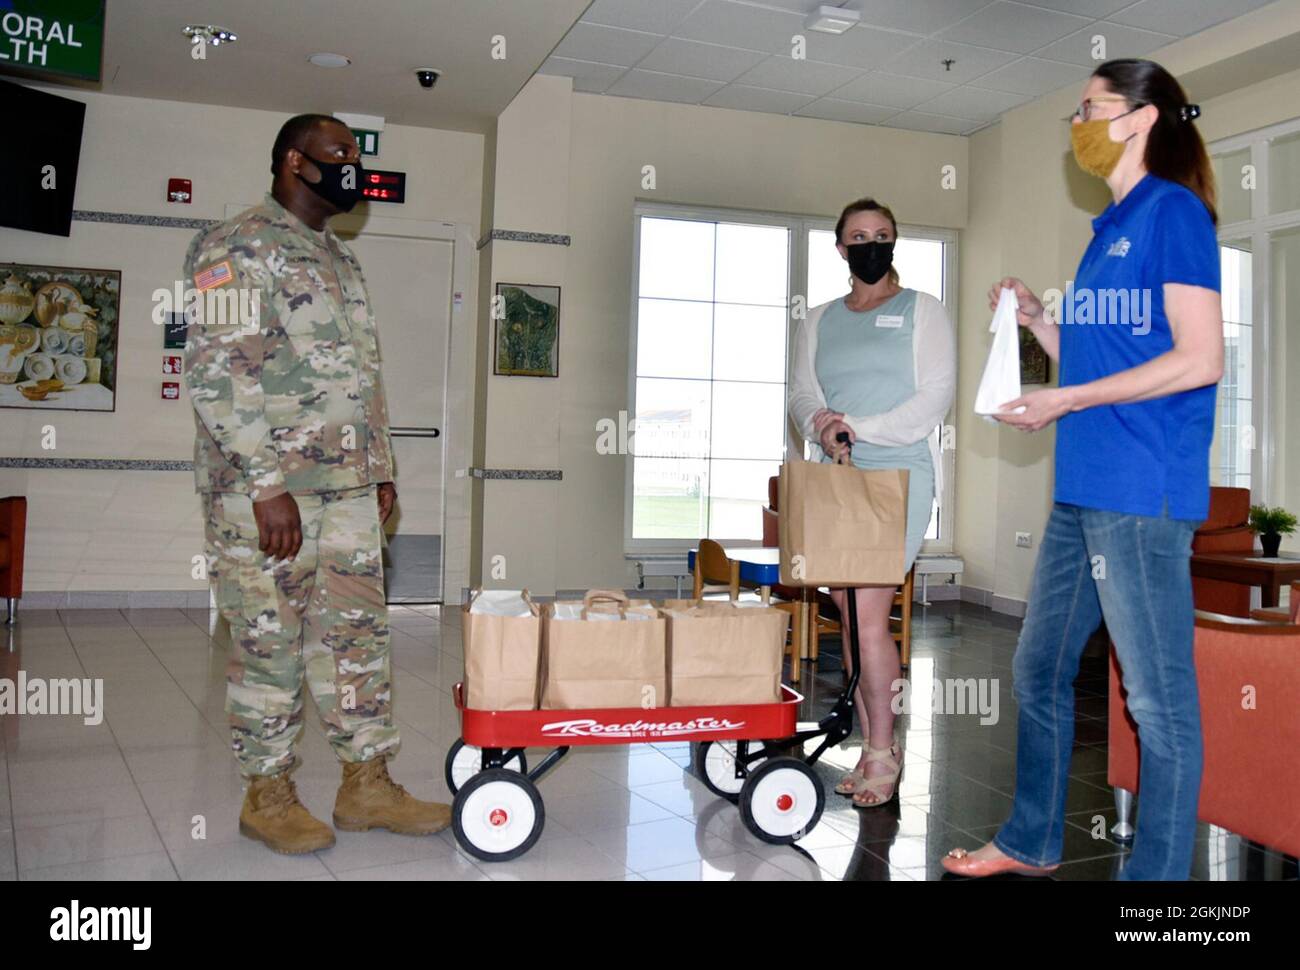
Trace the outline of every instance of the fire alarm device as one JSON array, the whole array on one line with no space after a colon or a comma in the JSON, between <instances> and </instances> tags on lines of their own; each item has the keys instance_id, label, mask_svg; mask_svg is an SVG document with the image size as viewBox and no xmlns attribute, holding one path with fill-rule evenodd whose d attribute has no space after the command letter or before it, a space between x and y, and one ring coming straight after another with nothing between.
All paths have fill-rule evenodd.
<instances>
[{"instance_id":1,"label":"fire alarm device","mask_svg":"<svg viewBox=\"0 0 1300 970\"><path fill-rule=\"evenodd\" d=\"M178 178L169 178L167 196L169 202L190 204L192 200L192 185L190 179Z\"/></svg>"},{"instance_id":2,"label":"fire alarm device","mask_svg":"<svg viewBox=\"0 0 1300 970\"><path fill-rule=\"evenodd\" d=\"M179 382L162 382L161 398L167 400L178 400L180 396L180 386Z\"/></svg>"},{"instance_id":3,"label":"fire alarm device","mask_svg":"<svg viewBox=\"0 0 1300 970\"><path fill-rule=\"evenodd\" d=\"M166 355L163 359L163 373L168 374L182 374L182 356Z\"/></svg>"}]
</instances>

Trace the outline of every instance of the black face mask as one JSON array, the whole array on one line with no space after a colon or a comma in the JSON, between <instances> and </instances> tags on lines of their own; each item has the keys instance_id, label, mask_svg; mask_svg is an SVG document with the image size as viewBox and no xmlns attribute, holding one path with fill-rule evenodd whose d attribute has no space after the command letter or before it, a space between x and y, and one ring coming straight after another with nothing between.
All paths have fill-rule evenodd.
<instances>
[{"instance_id":1,"label":"black face mask","mask_svg":"<svg viewBox=\"0 0 1300 970\"><path fill-rule=\"evenodd\" d=\"M360 161L347 163L322 161L306 155L321 172L320 182L311 182L300 173L298 177L316 194L327 201L342 213L350 212L361 198L361 190L364 171Z\"/></svg>"},{"instance_id":2,"label":"black face mask","mask_svg":"<svg viewBox=\"0 0 1300 970\"><path fill-rule=\"evenodd\" d=\"M849 266L852 275L869 285L877 283L891 268L895 241L857 243L846 246Z\"/></svg>"}]
</instances>

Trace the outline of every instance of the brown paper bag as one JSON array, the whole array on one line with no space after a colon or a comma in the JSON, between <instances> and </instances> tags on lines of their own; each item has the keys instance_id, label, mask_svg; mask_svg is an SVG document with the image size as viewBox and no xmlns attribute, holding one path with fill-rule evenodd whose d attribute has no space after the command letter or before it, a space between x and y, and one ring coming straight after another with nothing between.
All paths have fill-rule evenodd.
<instances>
[{"instance_id":1,"label":"brown paper bag","mask_svg":"<svg viewBox=\"0 0 1300 970\"><path fill-rule=\"evenodd\" d=\"M671 705L676 707L697 705L774 703L781 700L782 663L790 617L786 611L764 606L738 606L728 602L701 602L684 609L667 608L663 611L668 624L668 637Z\"/></svg>"},{"instance_id":2,"label":"brown paper bag","mask_svg":"<svg viewBox=\"0 0 1300 970\"><path fill-rule=\"evenodd\" d=\"M581 604L562 601L550 604L543 617L544 670L541 709L648 708L667 706L666 622L648 600L630 600L618 590L589 590Z\"/></svg>"},{"instance_id":3,"label":"brown paper bag","mask_svg":"<svg viewBox=\"0 0 1300 970\"><path fill-rule=\"evenodd\" d=\"M473 612L475 602L481 598L483 589L471 591L469 600L461 609L462 633L465 673L466 706L473 710L537 710L541 643L541 609L533 603L526 589L518 594L528 614L519 616L499 615L493 612ZM480 610L486 603L480 601Z\"/></svg>"},{"instance_id":4,"label":"brown paper bag","mask_svg":"<svg viewBox=\"0 0 1300 970\"><path fill-rule=\"evenodd\" d=\"M789 460L781 466L778 487L778 505L781 584L793 586L823 586L897 585L904 581L904 550L907 518L908 474L906 470L861 470L851 465Z\"/></svg>"}]
</instances>

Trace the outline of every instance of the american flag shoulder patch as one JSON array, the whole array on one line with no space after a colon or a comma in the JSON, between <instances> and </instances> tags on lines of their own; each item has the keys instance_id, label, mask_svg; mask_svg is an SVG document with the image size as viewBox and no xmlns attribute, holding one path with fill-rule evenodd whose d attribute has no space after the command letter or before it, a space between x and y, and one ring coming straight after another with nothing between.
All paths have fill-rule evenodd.
<instances>
[{"instance_id":1,"label":"american flag shoulder patch","mask_svg":"<svg viewBox=\"0 0 1300 970\"><path fill-rule=\"evenodd\" d=\"M199 292L204 292L210 289L231 283L234 277L229 260L223 260L196 273L193 278L195 286Z\"/></svg>"}]
</instances>

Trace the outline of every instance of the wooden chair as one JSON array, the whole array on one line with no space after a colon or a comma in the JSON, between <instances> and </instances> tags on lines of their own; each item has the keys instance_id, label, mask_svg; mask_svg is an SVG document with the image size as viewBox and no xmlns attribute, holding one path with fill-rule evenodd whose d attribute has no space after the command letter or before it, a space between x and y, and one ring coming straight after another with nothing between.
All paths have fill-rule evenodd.
<instances>
[{"instance_id":1,"label":"wooden chair","mask_svg":"<svg viewBox=\"0 0 1300 970\"><path fill-rule=\"evenodd\" d=\"M1290 583L1289 606L1260 609L1252 609L1250 615L1252 619L1268 622L1290 624L1300 624L1300 581Z\"/></svg>"},{"instance_id":2,"label":"wooden chair","mask_svg":"<svg viewBox=\"0 0 1300 970\"><path fill-rule=\"evenodd\" d=\"M713 540L701 539L696 553L694 574L693 598L697 600L708 594L726 593L731 601L739 600L739 562L729 559L720 544Z\"/></svg>"},{"instance_id":3,"label":"wooden chair","mask_svg":"<svg viewBox=\"0 0 1300 970\"><path fill-rule=\"evenodd\" d=\"M910 664L910 657L915 569L915 563L906 576L903 584L895 594L891 610L890 626L895 642L899 645L901 667L907 668ZM893 615L895 611L899 612L897 618Z\"/></svg>"}]
</instances>

